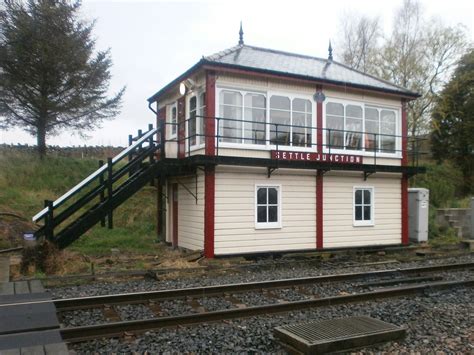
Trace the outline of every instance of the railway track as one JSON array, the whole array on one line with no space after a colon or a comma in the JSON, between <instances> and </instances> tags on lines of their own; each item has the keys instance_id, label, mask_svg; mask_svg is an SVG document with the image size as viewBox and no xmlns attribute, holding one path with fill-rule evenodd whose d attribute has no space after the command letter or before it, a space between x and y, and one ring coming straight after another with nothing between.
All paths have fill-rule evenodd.
<instances>
[{"instance_id":1,"label":"railway track","mask_svg":"<svg viewBox=\"0 0 474 355\"><path fill-rule=\"evenodd\" d=\"M420 293L435 289L444 289L458 286L469 287L474 286L474 281L470 274L474 267L474 263L469 262L400 269L395 269L278 280L180 289L61 299L53 300L60 320L68 313L91 309L99 309L104 316L105 322L99 324L76 326L67 326L59 330L64 341L73 343L85 340L134 334L165 327L203 323L299 310L310 308L374 300ZM117 308L122 305L143 305L152 311L153 318L122 321ZM233 306L228 309L209 310L201 306L198 301L210 297L221 298ZM171 315L167 315L159 305L164 302L179 302L192 307L192 311ZM238 296L254 292L261 294L268 299L262 304L255 305L246 303ZM310 287L328 287L339 284L336 294L327 295L313 294ZM290 291L303 297L298 300L283 300L279 295L280 291ZM467 272L468 276L463 275L462 279L453 280L448 273L457 271ZM337 292L348 287L352 287L351 292Z\"/></svg>"},{"instance_id":2,"label":"railway track","mask_svg":"<svg viewBox=\"0 0 474 355\"><path fill-rule=\"evenodd\" d=\"M472 287L474 282L472 278L454 281L447 281L435 273L459 270L470 270L474 268L474 263L458 263L412 268L354 273L248 283L135 293L60 300L55 301L58 312L100 307L113 319L119 318L113 310L115 305L139 303L146 303L155 312L160 314L159 301L184 299L191 304L197 305L196 299L207 297L223 296L234 303L235 308L222 310L208 311L202 308L195 313L165 316L148 319L109 322L102 324L63 328L60 332L66 342L77 342L104 337L114 337L139 333L154 329L173 326L180 326L293 311L310 308L374 300L420 293L435 289L444 289L459 286ZM307 285L337 283L346 281L362 281L358 286L361 292L325 297L320 297L294 301L274 300L271 291L290 288L299 292ZM252 306L237 303L236 295L252 291L265 292L270 298L267 304ZM377 289L365 292L368 287ZM390 287L399 284L404 286Z\"/></svg>"}]
</instances>

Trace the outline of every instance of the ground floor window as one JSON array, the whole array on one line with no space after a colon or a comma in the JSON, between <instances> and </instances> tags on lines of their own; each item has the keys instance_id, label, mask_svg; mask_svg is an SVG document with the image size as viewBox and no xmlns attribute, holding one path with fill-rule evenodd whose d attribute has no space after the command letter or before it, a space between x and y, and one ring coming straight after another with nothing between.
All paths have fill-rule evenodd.
<instances>
[{"instance_id":1,"label":"ground floor window","mask_svg":"<svg viewBox=\"0 0 474 355\"><path fill-rule=\"evenodd\" d=\"M354 187L353 210L353 222L354 226L367 226L374 225L374 196L374 189L371 187Z\"/></svg>"},{"instance_id":2,"label":"ground floor window","mask_svg":"<svg viewBox=\"0 0 474 355\"><path fill-rule=\"evenodd\" d=\"M281 190L280 186L270 185L257 185L255 195L255 228L281 228Z\"/></svg>"}]
</instances>

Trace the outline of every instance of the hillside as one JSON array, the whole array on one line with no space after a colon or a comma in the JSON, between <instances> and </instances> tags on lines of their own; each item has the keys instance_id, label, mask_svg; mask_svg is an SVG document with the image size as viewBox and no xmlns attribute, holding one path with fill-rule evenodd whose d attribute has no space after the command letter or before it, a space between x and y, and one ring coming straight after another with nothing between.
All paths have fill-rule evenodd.
<instances>
[{"instance_id":1,"label":"hillside","mask_svg":"<svg viewBox=\"0 0 474 355\"><path fill-rule=\"evenodd\" d=\"M52 154L41 161L33 154L29 152L7 149L0 149L0 249L12 247L20 243L24 232L32 229L31 217L43 208L43 200L48 199L53 200L60 196L96 169L98 165L98 158L63 157L58 154ZM72 245L69 249L89 255L108 255L111 248L116 248L121 251L133 253L152 253L156 251L156 234L155 230L156 208L155 187L145 187L116 210L114 214L114 229L110 230L97 225Z\"/></svg>"}]
</instances>

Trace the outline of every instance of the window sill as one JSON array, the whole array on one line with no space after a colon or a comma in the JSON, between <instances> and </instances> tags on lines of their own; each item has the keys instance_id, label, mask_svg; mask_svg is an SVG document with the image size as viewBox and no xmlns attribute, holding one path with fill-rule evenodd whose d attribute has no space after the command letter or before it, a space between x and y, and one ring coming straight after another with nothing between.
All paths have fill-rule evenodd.
<instances>
[{"instance_id":1,"label":"window sill","mask_svg":"<svg viewBox=\"0 0 474 355\"><path fill-rule=\"evenodd\" d=\"M276 224L255 224L255 229L257 230L274 229L281 229L282 227L280 223Z\"/></svg>"},{"instance_id":2,"label":"window sill","mask_svg":"<svg viewBox=\"0 0 474 355\"><path fill-rule=\"evenodd\" d=\"M353 227L371 227L375 226L375 223L372 221L368 221L366 222L353 222Z\"/></svg>"}]
</instances>

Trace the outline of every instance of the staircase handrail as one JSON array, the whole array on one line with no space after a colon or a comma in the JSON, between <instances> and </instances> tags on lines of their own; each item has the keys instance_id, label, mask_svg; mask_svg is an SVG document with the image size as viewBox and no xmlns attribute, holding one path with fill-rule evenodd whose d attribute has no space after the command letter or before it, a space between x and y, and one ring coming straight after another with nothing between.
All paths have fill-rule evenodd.
<instances>
[{"instance_id":1,"label":"staircase handrail","mask_svg":"<svg viewBox=\"0 0 474 355\"><path fill-rule=\"evenodd\" d=\"M57 207L72 196L78 192L85 186L105 172L107 169L107 165L102 165L102 166L68 191L53 202L53 208ZM114 165L128 155L132 151L149 139L152 136L158 132L158 128L154 128L147 132L134 143L126 148L117 155L112 159L112 164ZM45 208L32 217L33 222L40 220L48 211L47 206Z\"/></svg>"}]
</instances>

